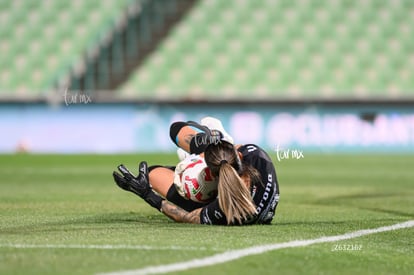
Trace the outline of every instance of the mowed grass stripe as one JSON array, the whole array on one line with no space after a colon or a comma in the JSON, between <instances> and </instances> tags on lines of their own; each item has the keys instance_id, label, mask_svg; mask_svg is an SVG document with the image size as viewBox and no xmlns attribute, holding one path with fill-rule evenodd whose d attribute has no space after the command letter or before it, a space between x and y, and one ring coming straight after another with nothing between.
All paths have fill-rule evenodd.
<instances>
[{"instance_id":1,"label":"mowed grass stripe","mask_svg":"<svg viewBox=\"0 0 414 275\"><path fill-rule=\"evenodd\" d=\"M72 244L0 244L0 248L6 248L29 249L87 249L110 250L168 250L187 251L187 250L191 251L210 250L208 251L215 250L220 250L218 249L201 247L181 246L159 246L137 245L113 245L109 244L103 245L94 245Z\"/></svg>"}]
</instances>

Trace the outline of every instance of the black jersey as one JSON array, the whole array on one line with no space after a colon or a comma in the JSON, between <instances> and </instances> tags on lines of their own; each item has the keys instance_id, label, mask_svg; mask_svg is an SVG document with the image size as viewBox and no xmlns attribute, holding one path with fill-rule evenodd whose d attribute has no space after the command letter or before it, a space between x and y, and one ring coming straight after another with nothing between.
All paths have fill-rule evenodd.
<instances>
[{"instance_id":1,"label":"black jersey","mask_svg":"<svg viewBox=\"0 0 414 275\"><path fill-rule=\"evenodd\" d=\"M252 165L261 175L261 182L251 182L251 194L254 202L257 208L257 216L244 222L244 224L268 224L272 221L279 199L279 188L275 168L270 158L266 152L258 146L253 144L248 144L240 147L238 150L243 156L242 160L244 164ZM203 207L200 216L200 222L203 224L207 224L224 225L228 223L224 214L220 209L218 200L218 198L209 204Z\"/></svg>"}]
</instances>

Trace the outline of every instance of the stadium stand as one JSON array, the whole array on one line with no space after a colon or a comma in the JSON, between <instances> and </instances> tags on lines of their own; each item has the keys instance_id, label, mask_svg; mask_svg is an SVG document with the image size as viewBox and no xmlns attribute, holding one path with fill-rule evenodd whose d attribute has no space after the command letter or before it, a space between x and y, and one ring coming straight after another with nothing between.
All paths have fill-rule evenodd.
<instances>
[{"instance_id":1,"label":"stadium stand","mask_svg":"<svg viewBox=\"0 0 414 275\"><path fill-rule=\"evenodd\" d=\"M152 41L154 50L145 56L138 44L152 38L149 28L170 28L167 14L175 13L176 1L150 0L94 0L52 1L0 0L0 48L2 55L0 66L0 97L24 97L45 95L68 86L72 89L113 90L116 99L157 100L207 100L214 97L222 99L299 99L332 98L377 99L414 98L414 1L406 0L279 0L265 0L261 1L239 0L180 1L195 3L165 38ZM138 58L135 67L126 61Z\"/></svg>"},{"instance_id":2,"label":"stadium stand","mask_svg":"<svg viewBox=\"0 0 414 275\"><path fill-rule=\"evenodd\" d=\"M235 0L229 1L211 0L199 2L151 56L132 74L127 82L119 88L119 92L124 98L159 99L207 99L216 96L223 98L256 98L268 99L299 98L385 98L412 97L414 93L414 1L402 0L370 0L350 1L328 0L319 1L305 0L283 1L268 0L262 1Z\"/></svg>"},{"instance_id":3,"label":"stadium stand","mask_svg":"<svg viewBox=\"0 0 414 275\"><path fill-rule=\"evenodd\" d=\"M131 0L108 0L102 1L94 0L82 1L84 0L62 1L45 0L39 1L13 0L0 0L0 47L2 59L0 66L0 95L19 96L26 97L44 94L56 87L57 83L68 77L72 67L82 61L85 52L92 48L97 44L108 29L113 27L115 21L126 8Z\"/></svg>"},{"instance_id":4,"label":"stadium stand","mask_svg":"<svg viewBox=\"0 0 414 275\"><path fill-rule=\"evenodd\" d=\"M71 89L92 91L101 90L112 90L127 79L130 72L142 63L146 58L146 56L157 50L157 45L169 32L181 18L193 5L196 1L182 0L136 0L131 2L124 16L120 17L112 30L106 33L105 38L98 46L94 55L86 57L85 64L86 70L82 71L75 70L71 78L70 85ZM98 95L103 95L101 91Z\"/></svg>"}]
</instances>

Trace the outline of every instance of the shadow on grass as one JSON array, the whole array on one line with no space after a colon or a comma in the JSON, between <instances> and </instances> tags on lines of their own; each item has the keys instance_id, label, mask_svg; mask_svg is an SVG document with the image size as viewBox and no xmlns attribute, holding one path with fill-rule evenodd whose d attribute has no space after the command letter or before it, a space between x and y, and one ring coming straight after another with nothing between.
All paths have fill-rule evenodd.
<instances>
[{"instance_id":1,"label":"shadow on grass","mask_svg":"<svg viewBox=\"0 0 414 275\"><path fill-rule=\"evenodd\" d=\"M373 211L379 213L390 214L395 216L404 217L414 218L414 214L407 211L398 210L390 209L386 209L382 207L370 206L365 206L366 202L371 202L370 204L377 199L378 201L378 205L382 205L384 200L394 199L394 200L412 195L406 193L396 192L392 193L388 192L371 192L369 193L361 193L351 194L339 196L330 197L318 200L313 202L313 203L321 205L334 205L338 206L342 205L355 208L362 210L366 210Z\"/></svg>"},{"instance_id":2,"label":"shadow on grass","mask_svg":"<svg viewBox=\"0 0 414 275\"><path fill-rule=\"evenodd\" d=\"M380 213L384 213L393 215L398 216L403 216L405 217L414 218L414 214L412 213L405 212L396 210L385 209L370 207L360 207L359 209L372 211Z\"/></svg>"},{"instance_id":3,"label":"shadow on grass","mask_svg":"<svg viewBox=\"0 0 414 275\"><path fill-rule=\"evenodd\" d=\"M357 200L372 199L378 199L396 197L403 197L408 195L409 194L398 192L391 193L389 192L371 192L367 193L359 193L351 194L336 196L329 197L316 201L316 203L321 204L328 205L335 204L337 205L339 201Z\"/></svg>"},{"instance_id":4,"label":"shadow on grass","mask_svg":"<svg viewBox=\"0 0 414 275\"><path fill-rule=\"evenodd\" d=\"M369 223L373 223L371 222L380 223L385 223L400 222L405 221L405 219L399 218L378 218L380 219L358 220L352 220L330 221L303 221L281 222L275 222L271 225L278 226L307 226L311 227L326 226L330 226L335 225L339 226L356 224L360 225L362 223L360 222Z\"/></svg>"},{"instance_id":5,"label":"shadow on grass","mask_svg":"<svg viewBox=\"0 0 414 275\"><path fill-rule=\"evenodd\" d=\"M211 229L211 226L177 223L160 214L148 215L130 212L122 213L109 213L98 215L85 216L77 218L69 217L60 221L47 221L18 226L11 226L0 229L0 233L6 235L27 235L35 233L69 232L102 231L116 231L120 232L124 230L137 230L156 227L161 228L167 228L172 230L192 227L193 229L198 226L202 229ZM308 221L285 221L279 222L276 216L273 223L269 225L253 225L245 226L251 228L257 226L277 230L275 227L298 227L318 228L330 226L339 227L348 226L354 224L358 224L370 222L381 224L400 222L405 219L391 218L383 218L364 220L359 220L355 219L351 220L329 221L330 220ZM227 226L214 226L222 228ZM240 229L244 227L236 227Z\"/></svg>"},{"instance_id":6,"label":"shadow on grass","mask_svg":"<svg viewBox=\"0 0 414 275\"><path fill-rule=\"evenodd\" d=\"M139 225L144 227L147 226L153 226L159 224L167 224L168 222L165 216L157 214L151 215L146 215L138 213L125 212L123 213L109 213L97 215L83 216L75 218L71 216L58 221L44 221L34 222L23 225L16 226L10 225L12 226L3 225L0 231L1 234L16 234L40 232L55 232L64 231L89 230L97 229L98 230L119 228L117 229L124 229L128 227Z\"/></svg>"}]
</instances>

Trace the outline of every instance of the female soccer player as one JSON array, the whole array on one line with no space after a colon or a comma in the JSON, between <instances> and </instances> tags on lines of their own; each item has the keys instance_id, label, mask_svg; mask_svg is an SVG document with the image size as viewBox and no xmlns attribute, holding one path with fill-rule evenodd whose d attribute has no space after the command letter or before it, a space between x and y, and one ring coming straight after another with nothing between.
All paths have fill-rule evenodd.
<instances>
[{"instance_id":1,"label":"female soccer player","mask_svg":"<svg viewBox=\"0 0 414 275\"><path fill-rule=\"evenodd\" d=\"M179 195L173 183L174 173L171 167L153 166L148 169L146 161L139 164L139 173L137 177L130 173L126 167L122 165L118 166L118 170L122 173L114 172L113 177L118 186L125 190L130 191L141 197L148 203L175 221L180 222L199 224L230 225L263 224L270 224L274 216L279 199L279 187L274 166L268 154L258 146L253 144L235 146L226 139L220 130L212 130L195 122L176 122L171 125L170 132L171 139L181 148L190 153L204 155L205 161L213 177L218 178L218 196L212 202L205 204L187 200Z\"/></svg>"}]
</instances>

